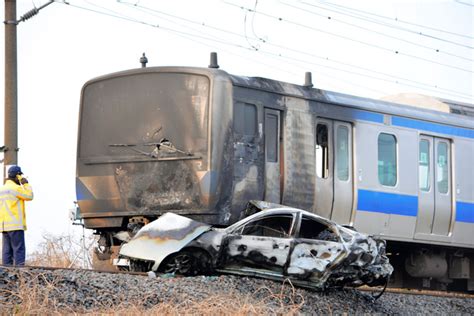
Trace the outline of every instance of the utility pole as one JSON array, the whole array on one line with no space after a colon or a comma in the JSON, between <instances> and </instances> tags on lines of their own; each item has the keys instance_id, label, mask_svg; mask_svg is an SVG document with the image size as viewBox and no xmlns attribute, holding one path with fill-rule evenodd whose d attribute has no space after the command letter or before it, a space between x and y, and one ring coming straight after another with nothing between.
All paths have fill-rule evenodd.
<instances>
[{"instance_id":1,"label":"utility pole","mask_svg":"<svg viewBox=\"0 0 474 316\"><path fill-rule=\"evenodd\" d=\"M16 0L5 0L5 18L4 22L5 28L5 96L4 139L5 143L3 148L4 154L4 175L6 175L6 166L10 165L17 164L18 142L18 134L17 130L18 122L18 115L17 106L18 100L17 81L17 31L16 8Z\"/></svg>"},{"instance_id":2,"label":"utility pole","mask_svg":"<svg viewBox=\"0 0 474 316\"><path fill-rule=\"evenodd\" d=\"M38 8L34 8L26 13L18 20L16 18L16 0L5 0L5 18L4 22L5 28L5 92L4 125L4 145L0 147L0 152L4 152L3 166L4 164L4 175L6 175L6 168L10 165L16 165L18 160L18 87L17 64L17 26L20 22L24 22L37 14L41 10L55 1L51 0Z\"/></svg>"}]
</instances>

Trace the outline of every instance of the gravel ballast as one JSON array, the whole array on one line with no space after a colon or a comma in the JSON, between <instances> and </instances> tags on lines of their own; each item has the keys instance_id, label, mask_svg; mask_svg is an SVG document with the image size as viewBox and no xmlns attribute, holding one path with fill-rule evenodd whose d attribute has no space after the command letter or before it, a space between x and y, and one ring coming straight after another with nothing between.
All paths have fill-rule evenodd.
<instances>
[{"instance_id":1,"label":"gravel ballast","mask_svg":"<svg viewBox=\"0 0 474 316\"><path fill-rule=\"evenodd\" d=\"M356 289L334 290L323 292L292 287L290 284L255 278L226 275L216 276L176 277L162 277L107 273L83 270L59 270L0 268L0 310L5 311L18 310L18 306L28 304L50 304L54 311L85 313L97 311L111 311L130 306L139 307L142 311L151 309L160 304L167 304L171 306L188 306L209 300L219 296L224 298L231 307L240 304L253 304L267 307L263 312L274 313L314 313L321 314L362 313L397 314L406 315L435 313L436 314L471 314L474 310L474 299L468 298L386 293L373 303L367 293ZM192 309L186 312L193 313Z\"/></svg>"}]
</instances>

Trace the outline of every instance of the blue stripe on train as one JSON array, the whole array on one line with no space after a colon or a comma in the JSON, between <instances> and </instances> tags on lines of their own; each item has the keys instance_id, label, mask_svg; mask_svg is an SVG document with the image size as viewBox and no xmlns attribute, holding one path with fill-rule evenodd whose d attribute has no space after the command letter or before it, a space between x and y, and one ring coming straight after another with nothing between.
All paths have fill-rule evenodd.
<instances>
[{"instance_id":1,"label":"blue stripe on train","mask_svg":"<svg viewBox=\"0 0 474 316\"><path fill-rule=\"evenodd\" d=\"M382 123L384 122L384 118L383 114L382 114L371 112L360 110L354 110L350 112L352 113L354 118L362 120L374 122L378 123Z\"/></svg>"},{"instance_id":2,"label":"blue stripe on train","mask_svg":"<svg viewBox=\"0 0 474 316\"><path fill-rule=\"evenodd\" d=\"M456 127L440 124L421 121L417 120L393 116L392 119L392 125L416 129L443 134L462 137L470 138L474 138L474 130L465 128Z\"/></svg>"},{"instance_id":3,"label":"blue stripe on train","mask_svg":"<svg viewBox=\"0 0 474 316\"><path fill-rule=\"evenodd\" d=\"M459 222L474 223L474 205L473 203L461 202L457 202L456 205L456 221Z\"/></svg>"},{"instance_id":4,"label":"blue stripe on train","mask_svg":"<svg viewBox=\"0 0 474 316\"><path fill-rule=\"evenodd\" d=\"M419 120L400 117L396 116L392 116L391 123L393 126L397 126L432 132L448 135L470 138L474 138L474 131L473 129L457 127L436 123L433 123ZM377 113L361 110L355 110L355 108L352 112L354 118L361 120L379 123L384 123L384 114Z\"/></svg>"},{"instance_id":5,"label":"blue stripe on train","mask_svg":"<svg viewBox=\"0 0 474 316\"><path fill-rule=\"evenodd\" d=\"M357 209L361 211L375 212L388 214L392 214L417 217L418 207L418 197L416 196L398 194L364 190L358 189L358 202Z\"/></svg>"},{"instance_id":6,"label":"blue stripe on train","mask_svg":"<svg viewBox=\"0 0 474 316\"><path fill-rule=\"evenodd\" d=\"M418 197L416 196L398 194L381 192L360 189L358 192L358 202L357 209L360 211L374 212L388 214L393 214L405 216L417 216L418 208ZM456 222L474 223L474 203L462 202L456 202Z\"/></svg>"},{"instance_id":7,"label":"blue stripe on train","mask_svg":"<svg viewBox=\"0 0 474 316\"><path fill-rule=\"evenodd\" d=\"M358 192L358 204L357 209L363 211L384 213L387 214L393 214L407 216L417 216L418 208L418 197L409 195L398 194L364 190L359 189Z\"/></svg>"}]
</instances>

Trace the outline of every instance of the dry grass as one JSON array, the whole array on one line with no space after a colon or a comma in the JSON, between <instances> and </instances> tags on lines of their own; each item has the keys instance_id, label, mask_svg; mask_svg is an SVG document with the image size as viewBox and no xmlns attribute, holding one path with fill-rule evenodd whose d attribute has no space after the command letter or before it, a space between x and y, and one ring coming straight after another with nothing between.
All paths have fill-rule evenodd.
<instances>
[{"instance_id":1,"label":"dry grass","mask_svg":"<svg viewBox=\"0 0 474 316\"><path fill-rule=\"evenodd\" d=\"M14 283L14 286L10 286L0 289L0 296L2 300L0 304L0 310L2 310L2 314L14 314L18 315L33 314L45 314L60 313L53 298L54 296L50 295L56 287L54 280L52 281L43 274L35 274L25 270L20 270L14 271L17 277L17 280L10 280L9 283Z\"/></svg>"},{"instance_id":2,"label":"dry grass","mask_svg":"<svg viewBox=\"0 0 474 316\"><path fill-rule=\"evenodd\" d=\"M80 238L69 235L64 235L56 236L48 234L43 234L43 241L38 246L37 250L27 256L27 260L26 264L30 266L40 266L66 268L89 268L91 264L91 260L92 252L89 250L83 251L84 247L84 241ZM94 235L85 241L89 246L94 240Z\"/></svg>"},{"instance_id":3,"label":"dry grass","mask_svg":"<svg viewBox=\"0 0 474 316\"><path fill-rule=\"evenodd\" d=\"M101 312L108 315L115 314L133 315L146 313L148 315L181 315L185 314L208 315L279 315L283 314L288 315L294 315L298 313L302 305L302 299L300 303L295 303L292 297L282 297L280 294L268 293L268 296L262 299L256 299L256 293L248 294L235 293L231 294L217 294L200 301L190 300L184 301L179 304L164 303L160 303L150 308L144 308L139 304L134 304L134 306L127 306L123 308L115 307L113 311L109 310L102 310Z\"/></svg>"},{"instance_id":4,"label":"dry grass","mask_svg":"<svg viewBox=\"0 0 474 316\"><path fill-rule=\"evenodd\" d=\"M185 300L177 304L163 302L150 306L146 306L147 296L135 302L129 301L124 297L114 306L106 306L92 297L90 299L94 307L87 309L77 306L68 306L61 301L65 298L59 294L62 289L59 285L59 279L51 274L39 274L30 272L26 270L16 270L15 272L18 277L14 287L0 288L0 308L1 314L16 315L62 315L66 314L83 315L208 315L294 315L298 313L304 302L301 296L297 295L291 283L283 284L279 293L273 293L269 288L262 288L254 293L247 294L237 293L212 295L203 300Z\"/></svg>"},{"instance_id":5,"label":"dry grass","mask_svg":"<svg viewBox=\"0 0 474 316\"><path fill-rule=\"evenodd\" d=\"M15 274L17 278L9 281L9 286L0 287L0 315L44 315L66 314L83 315L135 315L139 314L154 315L275 315L293 315L299 312L304 301L302 297L297 294L293 286L289 281L282 284L280 292L274 293L270 288L261 288L254 293L245 293L233 292L225 294L215 294L203 300L193 299L184 300L178 303L162 302L153 305L149 302L157 301L151 297L144 297L139 300L131 301L124 296L116 299L117 303L113 306L106 302L97 301L95 297L87 298L93 307L86 309L81 306L76 306L63 302L64 283L51 273L37 273L22 269L16 270L12 268L11 273ZM28 256L27 264L31 266L64 267L84 267L84 262L90 266L91 251L83 252L83 240L69 236L61 236L43 235L43 241L36 251ZM90 245L92 238L85 241Z\"/></svg>"}]
</instances>

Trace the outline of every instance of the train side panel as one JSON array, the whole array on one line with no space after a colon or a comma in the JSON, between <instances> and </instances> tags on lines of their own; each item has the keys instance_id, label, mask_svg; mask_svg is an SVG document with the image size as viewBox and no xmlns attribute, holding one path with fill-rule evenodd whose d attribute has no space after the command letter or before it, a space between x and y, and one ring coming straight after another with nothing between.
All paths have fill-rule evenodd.
<instances>
[{"instance_id":1,"label":"train side panel","mask_svg":"<svg viewBox=\"0 0 474 316\"><path fill-rule=\"evenodd\" d=\"M456 183L455 188L456 202L455 204L456 208L455 221L453 233L453 243L474 247L474 169L473 165L474 159L474 139L463 139L459 138L455 140L454 154L455 156L455 179Z\"/></svg>"}]
</instances>

